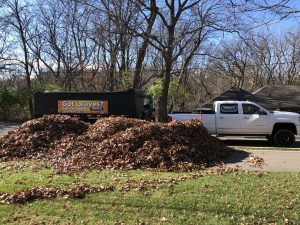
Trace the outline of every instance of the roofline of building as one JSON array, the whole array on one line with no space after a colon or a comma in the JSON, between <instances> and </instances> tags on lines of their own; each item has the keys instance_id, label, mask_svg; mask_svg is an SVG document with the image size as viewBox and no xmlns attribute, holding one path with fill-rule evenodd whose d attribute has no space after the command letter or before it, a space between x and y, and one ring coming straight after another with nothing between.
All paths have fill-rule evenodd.
<instances>
[{"instance_id":1,"label":"roofline of building","mask_svg":"<svg viewBox=\"0 0 300 225\"><path fill-rule=\"evenodd\" d=\"M233 86L229 88L224 91L211 99L206 102L200 105L202 106L211 103L209 102L214 102L214 99L218 97L222 94L226 92L227 91L228 91L233 88L235 87L241 89L243 89L238 87L238 86Z\"/></svg>"},{"instance_id":2,"label":"roofline of building","mask_svg":"<svg viewBox=\"0 0 300 225\"><path fill-rule=\"evenodd\" d=\"M266 87L270 85L266 85L253 92L252 93L254 96L256 94Z\"/></svg>"}]
</instances>

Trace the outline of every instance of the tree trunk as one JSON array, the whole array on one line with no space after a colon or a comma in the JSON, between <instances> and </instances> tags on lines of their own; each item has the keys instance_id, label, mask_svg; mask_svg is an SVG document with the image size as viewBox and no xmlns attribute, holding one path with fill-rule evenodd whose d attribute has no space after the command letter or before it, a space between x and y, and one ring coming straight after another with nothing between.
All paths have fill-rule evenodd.
<instances>
[{"instance_id":1,"label":"tree trunk","mask_svg":"<svg viewBox=\"0 0 300 225\"><path fill-rule=\"evenodd\" d=\"M117 51L116 49L112 49L111 52L111 56L109 68L109 91L112 92L114 91L115 87L115 73L117 58Z\"/></svg>"},{"instance_id":2,"label":"tree trunk","mask_svg":"<svg viewBox=\"0 0 300 225\"><path fill-rule=\"evenodd\" d=\"M18 13L20 13L20 9L18 3L18 1L15 1L15 14L17 21L18 25L17 25L22 45L23 52L24 56L24 65L25 69L26 77L27 88L31 91L31 76L30 78L31 72L29 68L30 65L28 55L28 51L26 39L25 35L26 29L23 25L21 15ZM34 117L33 106L32 97L29 97L28 102L29 109L30 113L30 117L32 118Z\"/></svg>"},{"instance_id":3,"label":"tree trunk","mask_svg":"<svg viewBox=\"0 0 300 225\"><path fill-rule=\"evenodd\" d=\"M173 65L173 50L175 26L170 26L168 29L168 44L164 51L163 56L165 63L165 71L163 83L161 102L161 107L162 107L161 111L160 120L162 122L167 122L168 116L168 107L167 109L168 103L168 98L169 86L171 78L171 74Z\"/></svg>"},{"instance_id":4,"label":"tree trunk","mask_svg":"<svg viewBox=\"0 0 300 225\"><path fill-rule=\"evenodd\" d=\"M157 14L158 9L156 6L156 0L151 0L151 13L150 18L149 18L146 32L145 32L143 41L138 51L138 53L136 65L134 73L133 88L136 89L140 89L141 83L141 74L143 62L145 57L147 48L149 43L149 35L151 34L152 28L154 24Z\"/></svg>"},{"instance_id":5,"label":"tree trunk","mask_svg":"<svg viewBox=\"0 0 300 225\"><path fill-rule=\"evenodd\" d=\"M167 109L168 103L168 98L169 86L171 78L172 64L172 60L171 58L171 62L166 63L166 68L164 76L164 80L163 84L161 100L161 115L159 116L160 120L160 122L167 122L168 114L168 107Z\"/></svg>"}]
</instances>

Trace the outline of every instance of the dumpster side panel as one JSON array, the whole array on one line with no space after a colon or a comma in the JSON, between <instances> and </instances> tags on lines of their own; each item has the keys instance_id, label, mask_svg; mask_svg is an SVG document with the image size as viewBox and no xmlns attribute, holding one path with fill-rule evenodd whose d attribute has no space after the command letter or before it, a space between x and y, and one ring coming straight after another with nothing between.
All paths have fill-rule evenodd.
<instances>
[{"instance_id":1,"label":"dumpster side panel","mask_svg":"<svg viewBox=\"0 0 300 225\"><path fill-rule=\"evenodd\" d=\"M99 93L88 93L66 92L59 92L39 93L35 94L35 98L34 102L35 108L35 115L38 117L47 114L58 114L58 104L64 100L68 100L74 102L78 101L79 103L85 100L88 101L108 101L108 115L122 116L121 115L138 118L142 118L143 99L137 96L137 92L133 91L127 91L125 92ZM77 115L84 116L84 113L63 113L70 115ZM98 115L102 115L100 111Z\"/></svg>"}]
</instances>

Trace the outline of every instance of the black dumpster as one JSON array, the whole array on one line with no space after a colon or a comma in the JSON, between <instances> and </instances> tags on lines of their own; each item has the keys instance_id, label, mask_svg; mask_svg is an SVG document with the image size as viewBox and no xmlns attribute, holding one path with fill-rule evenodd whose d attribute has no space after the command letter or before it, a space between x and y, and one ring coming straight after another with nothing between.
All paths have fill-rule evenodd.
<instances>
[{"instance_id":1,"label":"black dumpster","mask_svg":"<svg viewBox=\"0 0 300 225\"><path fill-rule=\"evenodd\" d=\"M83 119L96 119L100 117L113 116L125 116L134 118L145 119L143 118L146 113L148 117L152 117L153 108L152 97L139 90L132 89L127 91L98 93L99 92L39 92L35 94L34 101L35 117L39 117L50 114L62 114L66 115L77 116ZM149 116L149 110L151 115Z\"/></svg>"}]
</instances>

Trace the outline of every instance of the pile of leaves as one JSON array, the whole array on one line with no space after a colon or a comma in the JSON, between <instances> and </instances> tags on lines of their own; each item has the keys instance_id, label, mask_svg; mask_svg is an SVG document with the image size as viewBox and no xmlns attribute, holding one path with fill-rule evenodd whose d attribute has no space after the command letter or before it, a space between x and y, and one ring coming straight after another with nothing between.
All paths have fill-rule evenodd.
<instances>
[{"instance_id":1,"label":"pile of leaves","mask_svg":"<svg viewBox=\"0 0 300 225\"><path fill-rule=\"evenodd\" d=\"M52 116L47 115L41 118L29 121L23 124L18 128L12 131L7 135L1 138L0 139L0 159L4 160L8 160L14 158L43 158L47 154L48 150L55 147L57 143L61 141L61 140L70 136L79 136L88 129L89 125L79 120L71 119L69 116L59 115Z\"/></svg>"},{"instance_id":2,"label":"pile of leaves","mask_svg":"<svg viewBox=\"0 0 300 225\"><path fill-rule=\"evenodd\" d=\"M41 159L49 163L53 166L60 172L80 171L86 169L118 168L121 169L154 169L166 171L187 171L215 165L219 163L231 153L231 149L228 148L218 139L209 135L205 127L197 120L193 120L185 122L174 121L169 124L149 122L131 118L115 117L105 118L98 121L94 124L90 125L67 116L59 116L51 115L35 120L30 121L24 124L20 127L6 136L0 139L0 160L8 160L24 158L35 159Z\"/></svg>"}]
</instances>

